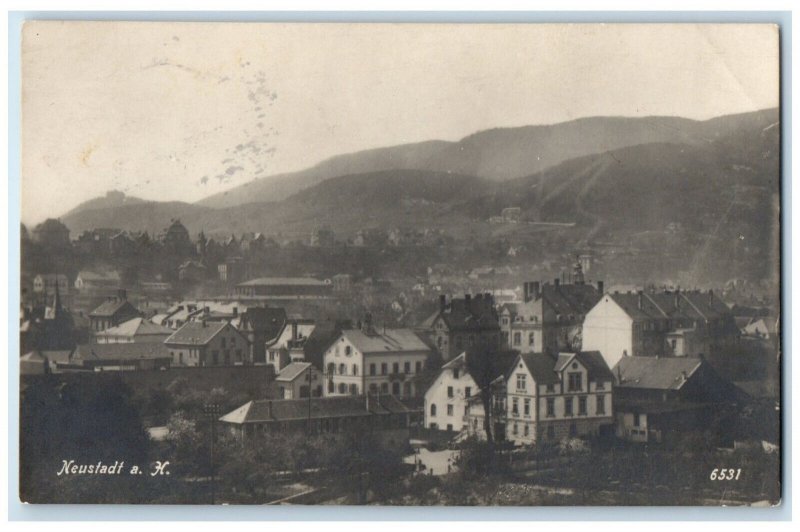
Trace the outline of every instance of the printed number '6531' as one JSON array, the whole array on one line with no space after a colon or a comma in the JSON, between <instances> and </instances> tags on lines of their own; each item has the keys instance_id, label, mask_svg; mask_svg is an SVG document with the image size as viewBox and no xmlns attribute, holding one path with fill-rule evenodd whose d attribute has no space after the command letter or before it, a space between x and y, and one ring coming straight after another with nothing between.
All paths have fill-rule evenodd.
<instances>
[{"instance_id":1,"label":"printed number '6531'","mask_svg":"<svg viewBox=\"0 0 800 532\"><path fill-rule=\"evenodd\" d=\"M731 468L727 469L723 468L724 469L715 468L710 475L710 480L714 481L717 480L721 481L728 480L738 480L741 473L741 469L735 469Z\"/></svg>"}]
</instances>

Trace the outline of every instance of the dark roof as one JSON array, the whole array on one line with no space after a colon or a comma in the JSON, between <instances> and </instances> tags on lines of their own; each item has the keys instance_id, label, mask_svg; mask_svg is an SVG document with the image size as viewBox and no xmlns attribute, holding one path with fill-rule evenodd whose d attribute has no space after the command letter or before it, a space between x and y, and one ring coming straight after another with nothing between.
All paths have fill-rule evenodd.
<instances>
[{"instance_id":1,"label":"dark roof","mask_svg":"<svg viewBox=\"0 0 800 532\"><path fill-rule=\"evenodd\" d=\"M120 343L98 344L83 344L78 346L74 357L76 360L91 361L117 360L152 359L171 358L167 348L163 343Z\"/></svg>"},{"instance_id":2,"label":"dark roof","mask_svg":"<svg viewBox=\"0 0 800 532\"><path fill-rule=\"evenodd\" d=\"M131 310L138 315L138 311L128 300L116 298L104 302L90 313L90 317L114 317L122 311L125 310Z\"/></svg>"},{"instance_id":3,"label":"dark roof","mask_svg":"<svg viewBox=\"0 0 800 532\"><path fill-rule=\"evenodd\" d=\"M592 284L564 284L554 285L546 284L542 286L542 290L540 298L547 303L556 314L565 316L572 315L584 315L595 306L602 296Z\"/></svg>"},{"instance_id":4,"label":"dark roof","mask_svg":"<svg viewBox=\"0 0 800 532\"><path fill-rule=\"evenodd\" d=\"M688 291L672 292L609 293L608 295L634 319L663 319L676 318L699 319L716 319L726 315L730 317L730 312L727 306L712 292Z\"/></svg>"},{"instance_id":5,"label":"dark roof","mask_svg":"<svg viewBox=\"0 0 800 532\"><path fill-rule=\"evenodd\" d=\"M537 384L556 384L560 381L555 369L556 359L549 355L544 353L525 353L520 355L520 359L525 365L533 377ZM509 372L513 369L514 368L509 368Z\"/></svg>"},{"instance_id":6,"label":"dark roof","mask_svg":"<svg viewBox=\"0 0 800 532\"><path fill-rule=\"evenodd\" d=\"M286 312L284 308L266 307L249 307L242 315L241 326L243 330L255 331L264 333L267 339L272 339L280 334L287 320Z\"/></svg>"},{"instance_id":7,"label":"dark roof","mask_svg":"<svg viewBox=\"0 0 800 532\"><path fill-rule=\"evenodd\" d=\"M486 388L489 384L499 377L506 375L516 359L518 351L501 351L493 353L467 353L466 358L466 362L468 371L478 386L482 389Z\"/></svg>"},{"instance_id":8,"label":"dark roof","mask_svg":"<svg viewBox=\"0 0 800 532\"><path fill-rule=\"evenodd\" d=\"M445 304L444 309L439 309L424 322L425 327L430 328L440 316L450 330L474 330L499 329L498 317L494 305L493 297L486 297L475 295L468 300L464 298L453 298Z\"/></svg>"},{"instance_id":9,"label":"dark roof","mask_svg":"<svg viewBox=\"0 0 800 532\"><path fill-rule=\"evenodd\" d=\"M683 385L694 373L700 367L702 360L698 358L688 357L622 357L614 368L613 373L617 378L617 387L667 390L679 390Z\"/></svg>"},{"instance_id":10,"label":"dark roof","mask_svg":"<svg viewBox=\"0 0 800 532\"><path fill-rule=\"evenodd\" d=\"M306 340L303 345L304 356L306 361L312 363L316 368L321 369L324 367L324 353L337 338L343 329L351 328L353 324L349 321L336 321L329 320L317 322L312 332Z\"/></svg>"},{"instance_id":11,"label":"dark roof","mask_svg":"<svg viewBox=\"0 0 800 532\"><path fill-rule=\"evenodd\" d=\"M272 400L263 400L251 401L222 417L220 421L238 424L309 419L317 419L347 417L356 417L374 415L385 415L411 412L409 408L392 395L372 395L368 397L363 396L339 396L308 399Z\"/></svg>"},{"instance_id":12,"label":"dark roof","mask_svg":"<svg viewBox=\"0 0 800 532\"><path fill-rule=\"evenodd\" d=\"M205 345L223 329L229 324L225 321L215 322L191 321L185 324L164 341L165 344L200 345Z\"/></svg>"},{"instance_id":13,"label":"dark roof","mask_svg":"<svg viewBox=\"0 0 800 532\"><path fill-rule=\"evenodd\" d=\"M576 357L587 369L589 373L589 378L592 380L604 379L605 380L613 380L613 374L607 364L601 353L598 351L584 351L577 353Z\"/></svg>"}]
</instances>

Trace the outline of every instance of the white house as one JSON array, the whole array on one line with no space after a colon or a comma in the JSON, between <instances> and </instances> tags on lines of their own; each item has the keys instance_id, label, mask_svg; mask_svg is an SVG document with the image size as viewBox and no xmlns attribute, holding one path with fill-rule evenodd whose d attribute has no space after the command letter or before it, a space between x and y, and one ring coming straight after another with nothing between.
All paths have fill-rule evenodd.
<instances>
[{"instance_id":1,"label":"white house","mask_svg":"<svg viewBox=\"0 0 800 532\"><path fill-rule=\"evenodd\" d=\"M390 394L400 397L413 397L417 392L412 378L423 371L426 360L432 351L411 329L388 329L376 331L368 320L362 329L344 329L325 352L323 358L326 383L324 396L343 395L359 395L367 392L374 393Z\"/></svg>"},{"instance_id":2,"label":"white house","mask_svg":"<svg viewBox=\"0 0 800 532\"><path fill-rule=\"evenodd\" d=\"M460 355L443 365L440 372L426 392L424 398L424 424L425 428L458 431L467 428L468 401L471 396L478 393L478 387L475 381L469 373L466 362L466 351Z\"/></svg>"},{"instance_id":3,"label":"white house","mask_svg":"<svg viewBox=\"0 0 800 532\"><path fill-rule=\"evenodd\" d=\"M518 355L505 377L505 405L506 409L505 438L517 444L534 444L541 441L556 441L566 438L600 433L601 426L613 426L612 398L614 377L599 352L579 352L575 353L561 353L556 357L541 353L526 353ZM478 433L482 430L479 419L470 414L471 429Z\"/></svg>"}]
</instances>

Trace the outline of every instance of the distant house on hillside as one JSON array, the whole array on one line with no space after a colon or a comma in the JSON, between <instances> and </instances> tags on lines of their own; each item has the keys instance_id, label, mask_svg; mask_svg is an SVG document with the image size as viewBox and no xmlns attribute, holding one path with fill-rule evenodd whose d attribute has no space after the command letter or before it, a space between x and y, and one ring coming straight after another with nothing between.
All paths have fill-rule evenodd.
<instances>
[{"instance_id":1,"label":"distant house on hillside","mask_svg":"<svg viewBox=\"0 0 800 532\"><path fill-rule=\"evenodd\" d=\"M293 399L308 398L310 394L314 397L321 397L323 393L323 376L320 371L314 368L312 364L305 362L292 362L281 370L277 375L275 381L278 391L278 399Z\"/></svg>"},{"instance_id":2,"label":"distant house on hillside","mask_svg":"<svg viewBox=\"0 0 800 532\"><path fill-rule=\"evenodd\" d=\"M72 366L79 366L86 370L93 371L133 371L163 369L170 368L171 360L167 347L161 342L132 343L115 343L87 344L79 345L71 361Z\"/></svg>"}]
</instances>

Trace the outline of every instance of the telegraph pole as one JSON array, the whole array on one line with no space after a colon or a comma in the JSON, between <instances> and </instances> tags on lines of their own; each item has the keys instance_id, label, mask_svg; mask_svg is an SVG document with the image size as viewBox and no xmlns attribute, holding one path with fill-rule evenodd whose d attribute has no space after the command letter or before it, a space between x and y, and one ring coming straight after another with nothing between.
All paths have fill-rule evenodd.
<instances>
[{"instance_id":1,"label":"telegraph pole","mask_svg":"<svg viewBox=\"0 0 800 532\"><path fill-rule=\"evenodd\" d=\"M220 414L220 405L217 403L206 403L203 407L203 412L210 420L211 430L210 453L211 485L211 504L214 505L216 500L215 493L215 471L214 454L216 435L216 424Z\"/></svg>"},{"instance_id":2,"label":"telegraph pole","mask_svg":"<svg viewBox=\"0 0 800 532\"><path fill-rule=\"evenodd\" d=\"M316 377L313 366L310 366L308 372L306 375L305 379L308 384L308 410L307 427L307 431L310 435L311 431L311 425L312 403L312 398L313 394L312 389L312 383Z\"/></svg>"}]
</instances>

